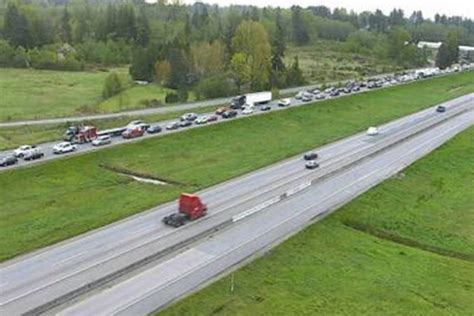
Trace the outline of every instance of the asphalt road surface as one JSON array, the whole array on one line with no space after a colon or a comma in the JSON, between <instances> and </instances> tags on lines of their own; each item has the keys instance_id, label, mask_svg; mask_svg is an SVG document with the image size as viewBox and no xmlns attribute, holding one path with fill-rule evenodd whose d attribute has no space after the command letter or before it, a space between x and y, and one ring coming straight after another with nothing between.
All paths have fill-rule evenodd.
<instances>
[{"instance_id":1,"label":"asphalt road surface","mask_svg":"<svg viewBox=\"0 0 474 316\"><path fill-rule=\"evenodd\" d=\"M196 109L200 107L215 106L223 104L228 104L232 98L228 98L221 98L181 104L171 106L156 108L133 110L114 113L99 114L80 116L57 118L5 122L0 122L0 128L29 125L40 125L64 123L86 121L91 120L109 119L136 116L144 116L154 114L170 113L180 111ZM280 94L283 95L295 93L302 90L317 88L322 86L320 83L315 85L310 85L299 87L289 88L280 90ZM393 73L384 74L367 77L367 80L372 78L373 79L381 78L386 76L393 75ZM325 85L335 85L340 82L334 82L332 83L328 83ZM343 81L341 82L346 82L351 80Z\"/></svg>"},{"instance_id":2,"label":"asphalt road surface","mask_svg":"<svg viewBox=\"0 0 474 316\"><path fill-rule=\"evenodd\" d=\"M54 142L46 143L39 145L44 153L44 157L40 159L27 161L19 158L18 164L4 167L0 167L0 171L5 170L23 167L40 163L47 161L68 157L72 155L81 154L117 145L139 141L147 138L160 136L183 131L188 129L201 127L212 124L216 124L231 120L242 118L248 116L264 114L268 112L262 112L258 106L257 106L252 114L244 115L240 111L236 118L224 119L219 115L217 121L201 125L194 124L191 126L174 130L166 130L166 127L169 123L178 121L179 118L172 120L151 123L151 125L158 125L164 128L162 132L155 134L149 134L145 133L144 136L132 139L125 139L121 137L112 137L112 143L113 144L95 147L90 143L78 144L78 149L74 152L62 154L53 154L53 146L59 143L58 141ZM474 99L474 92L448 102L446 104L447 108L463 103L469 102ZM279 107L276 101L270 103L271 108L270 112L286 109L290 107L301 106L305 104L310 104L292 98L292 105L288 107ZM0 157L13 155L13 150L9 150L0 152ZM198 116L207 116L215 113L205 113ZM359 93L369 90L367 89L362 89Z\"/></svg>"},{"instance_id":3,"label":"asphalt road surface","mask_svg":"<svg viewBox=\"0 0 474 316\"><path fill-rule=\"evenodd\" d=\"M332 177L332 173L349 166L356 161L389 145L393 145L414 133L419 133L432 126L443 122L450 117L468 110L471 114L474 102L451 106L446 113L438 113L432 108L411 115L380 127L380 136L369 137L364 132L318 149L320 168L313 171L305 170L302 157L296 157L221 184L199 193L209 207L209 213L205 218L176 229L164 226L161 222L162 217L176 211L176 202L161 206L109 226L2 264L0 268L0 314L14 315L23 313L52 301L62 302L64 295L101 280L104 276L125 270L133 263L147 258L151 255L164 253L172 247L180 248L183 244L211 230L217 226L227 225L239 219L244 212L259 212L258 207L281 196L298 188L306 188L308 183Z\"/></svg>"},{"instance_id":4,"label":"asphalt road surface","mask_svg":"<svg viewBox=\"0 0 474 316\"><path fill-rule=\"evenodd\" d=\"M280 202L242 219L226 229L198 243L178 254L161 262L141 273L72 305L59 312L58 315L145 315L165 306L174 300L198 287L255 254L264 250L306 226L312 221L320 218L389 177L395 174L413 162L427 154L461 131L474 124L474 111L470 111L417 135L334 176L314 184L288 197Z\"/></svg>"}]
</instances>

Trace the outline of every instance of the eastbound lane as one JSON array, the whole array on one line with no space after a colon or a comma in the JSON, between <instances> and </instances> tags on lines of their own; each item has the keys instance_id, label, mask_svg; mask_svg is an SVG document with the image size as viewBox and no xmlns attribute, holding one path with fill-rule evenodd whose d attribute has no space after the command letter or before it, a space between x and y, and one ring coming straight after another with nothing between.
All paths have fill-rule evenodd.
<instances>
[{"instance_id":1,"label":"eastbound lane","mask_svg":"<svg viewBox=\"0 0 474 316\"><path fill-rule=\"evenodd\" d=\"M320 218L356 197L430 152L458 133L474 124L474 111L470 111L437 126L362 162L332 177L317 183L307 189L238 222L223 231L214 234L212 238L201 240L181 253L162 261L141 273L72 305L59 312L58 315L144 315L166 306L170 302L193 290L254 254L268 248L287 236L303 228L315 218Z\"/></svg>"},{"instance_id":2,"label":"eastbound lane","mask_svg":"<svg viewBox=\"0 0 474 316\"><path fill-rule=\"evenodd\" d=\"M304 181L314 175L327 169L334 163L340 164L340 159L351 153L377 146L380 142L367 142L370 137L362 133L319 149L321 169L313 172L304 170L304 163L301 157L297 157L227 182L199 193L209 205L209 216L197 222L176 230L161 225L161 217L176 210L175 202L153 209L146 213L110 226L106 228L16 260L1 265L0 279L3 283L0 298L0 310L11 312L26 311L64 294L65 289L71 290L83 286L87 283L130 263L154 251L168 247L180 239L186 239L214 225L219 220L224 221L232 216L253 206L269 197L268 192L288 189L284 186L292 181ZM432 108L384 125L380 130L382 136L388 130L394 135L394 131L398 125L400 133L405 132L407 123L413 122L410 127L414 128L421 123L442 118L444 114L436 113ZM448 114L460 106L454 106Z\"/></svg>"}]
</instances>

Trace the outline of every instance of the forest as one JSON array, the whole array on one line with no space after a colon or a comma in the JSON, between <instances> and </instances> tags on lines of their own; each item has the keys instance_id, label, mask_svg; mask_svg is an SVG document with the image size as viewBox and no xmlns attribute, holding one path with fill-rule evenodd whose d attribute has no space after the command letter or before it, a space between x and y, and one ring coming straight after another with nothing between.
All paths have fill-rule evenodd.
<instances>
[{"instance_id":1,"label":"forest","mask_svg":"<svg viewBox=\"0 0 474 316\"><path fill-rule=\"evenodd\" d=\"M0 2L0 67L27 68L78 71L86 69L98 69L129 64L129 72L133 80L153 82L178 91L169 98L186 99L190 89L207 98L231 95L237 92L304 85L304 78L296 55L289 64L284 58L289 46L302 47L321 40L342 42L346 51L363 55L371 55L404 68L419 67L427 64L428 52L415 46L419 40L444 42L442 66L447 66L456 60L449 48L456 50L458 45L474 45L474 20L438 14L433 19L425 18L421 11L406 13L400 9L393 9L388 16L381 11L358 13L341 8L332 9L322 6L281 8L246 6L221 7L198 2L191 5L163 0L153 4L140 0L17 0ZM113 95L118 85L115 78L109 78L111 89L107 94Z\"/></svg>"}]
</instances>

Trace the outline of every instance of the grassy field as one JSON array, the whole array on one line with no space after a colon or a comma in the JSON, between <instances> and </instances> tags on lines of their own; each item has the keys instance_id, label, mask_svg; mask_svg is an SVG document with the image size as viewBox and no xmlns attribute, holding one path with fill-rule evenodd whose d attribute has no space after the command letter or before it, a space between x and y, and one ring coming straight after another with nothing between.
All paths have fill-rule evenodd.
<instances>
[{"instance_id":1,"label":"grassy field","mask_svg":"<svg viewBox=\"0 0 474 316\"><path fill-rule=\"evenodd\" d=\"M0 150L3 150L15 148L24 144L40 144L45 142L49 142L57 140L61 140L64 132L70 124L64 123L66 124L59 124L37 125L16 127L0 128ZM185 111L180 111L161 114L157 114L142 116L135 116L123 118L118 118L103 120L93 120L73 123L77 125L82 123L87 124L91 124L97 126L100 130L127 125L131 120L143 120L147 122L157 122L180 117L183 114L189 112L189 110ZM215 110L218 106L210 106L208 107L197 108L192 111L198 113L205 113Z\"/></svg>"},{"instance_id":2,"label":"grassy field","mask_svg":"<svg viewBox=\"0 0 474 316\"><path fill-rule=\"evenodd\" d=\"M285 64L292 64L294 56L298 56L300 68L303 69L304 76L309 83L319 83L340 81L365 76L391 72L399 70L396 66L379 60L378 58L371 56L363 56L345 51L344 43L333 41L318 41L317 43L307 46L298 47L290 46L286 54Z\"/></svg>"},{"instance_id":3,"label":"grassy field","mask_svg":"<svg viewBox=\"0 0 474 316\"><path fill-rule=\"evenodd\" d=\"M248 172L321 145L365 129L368 125L376 125L427 107L439 102L474 91L474 71L430 80L317 103L305 106L215 125L142 141L137 143L119 146L84 155L57 160L29 168L0 172L0 187L14 189L0 191L0 260L4 260L101 226L175 198L183 191L195 191ZM109 167L121 168L181 184L162 186L140 183L111 171Z\"/></svg>"},{"instance_id":4,"label":"grassy field","mask_svg":"<svg viewBox=\"0 0 474 316\"><path fill-rule=\"evenodd\" d=\"M71 116L75 115L114 112L130 109L136 109L163 105L167 90L154 84L143 86L132 85L129 81L127 68L111 69L118 73L128 88L118 95L106 100L102 99L102 90L105 79L109 73L101 71L74 72L22 69L16 69L0 68L0 90L2 94L0 101L0 121ZM195 97L191 95L190 101ZM149 102L155 100L153 104Z\"/></svg>"},{"instance_id":5,"label":"grassy field","mask_svg":"<svg viewBox=\"0 0 474 316\"><path fill-rule=\"evenodd\" d=\"M158 315L471 315L474 308L474 230L474 196L472 192L474 181L474 128L471 127L427 157L415 163L398 176L388 180L350 203L328 218L305 229L265 255L234 273L234 292L230 292L231 276L226 277L167 309Z\"/></svg>"}]
</instances>

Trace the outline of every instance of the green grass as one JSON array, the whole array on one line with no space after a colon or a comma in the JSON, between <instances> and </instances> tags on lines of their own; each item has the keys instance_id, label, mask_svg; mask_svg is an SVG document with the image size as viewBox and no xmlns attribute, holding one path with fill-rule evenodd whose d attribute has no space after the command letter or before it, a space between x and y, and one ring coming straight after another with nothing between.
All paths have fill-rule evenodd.
<instances>
[{"instance_id":1,"label":"green grass","mask_svg":"<svg viewBox=\"0 0 474 316\"><path fill-rule=\"evenodd\" d=\"M5 260L12 257L79 234L176 198L181 191L195 191L251 171L364 129L370 125L376 125L427 107L439 102L474 91L474 71L430 80L317 103L287 110L210 126L106 149L80 156L66 158L18 170L7 170L0 173L0 187L13 189L0 191L0 260ZM123 168L160 178L174 180L182 185L158 186L136 182L106 169L100 165Z\"/></svg>"},{"instance_id":2,"label":"green grass","mask_svg":"<svg viewBox=\"0 0 474 316\"><path fill-rule=\"evenodd\" d=\"M0 101L0 121L62 117L85 114L116 112L125 110L146 108L152 106L156 107L165 104L164 98L168 90L154 84L149 84L145 86L134 85L129 81L127 68L110 69L119 74L126 88L122 93L106 100L102 99L102 91L105 79L110 72L98 71L77 72L0 68L0 90L2 94ZM190 100L194 100L194 96L190 95ZM152 104L148 101L157 100Z\"/></svg>"},{"instance_id":3,"label":"green grass","mask_svg":"<svg viewBox=\"0 0 474 316\"><path fill-rule=\"evenodd\" d=\"M148 122L157 122L177 118L188 111L180 111L161 114L146 115L140 116L134 116L123 118L119 118L100 120L92 120L81 122L76 122L73 124L55 124L39 125L12 127L0 127L0 150L3 150L15 148L24 144L40 144L45 142L49 142L57 140L61 140L64 132L69 125L90 124L97 126L100 130L127 125L130 121L139 119ZM216 109L218 106L210 106L193 109L193 112L198 113L203 113L210 112Z\"/></svg>"},{"instance_id":4,"label":"green grass","mask_svg":"<svg viewBox=\"0 0 474 316\"><path fill-rule=\"evenodd\" d=\"M231 277L228 276L174 305L158 315L471 315L474 308L474 231L474 195L472 190L474 182L474 128L471 127L430 155L407 168L401 176L390 179L353 201L328 218L305 229L265 255L234 273L234 293L230 292ZM461 260L451 256L450 252L463 253L467 259ZM443 256L428 250L433 247L444 250ZM367 229L352 229L354 223ZM374 236L373 231L384 232ZM400 244L399 240L412 241ZM378 238L384 235L392 238Z\"/></svg>"},{"instance_id":5,"label":"green grass","mask_svg":"<svg viewBox=\"0 0 474 316\"><path fill-rule=\"evenodd\" d=\"M334 82L372 75L397 71L399 68L395 65L385 62L374 56L369 56L356 54L345 51L344 43L333 41L319 41L314 44L298 47L294 46L290 46L287 51L285 60L286 64L291 64L296 55L299 59L299 65L303 72L306 79L309 83L317 83Z\"/></svg>"}]
</instances>

